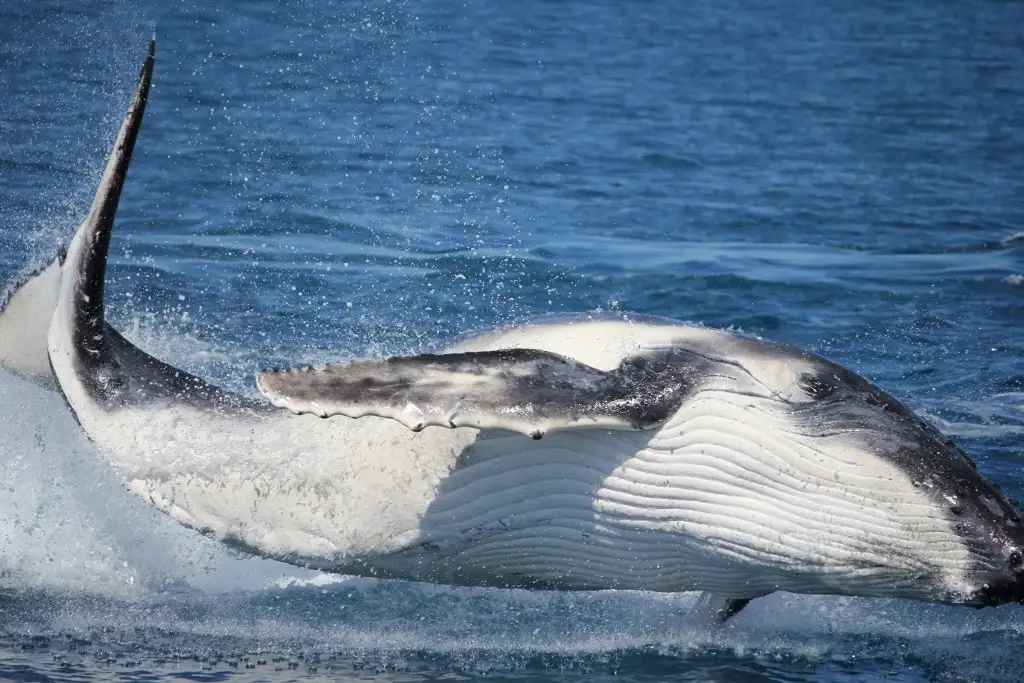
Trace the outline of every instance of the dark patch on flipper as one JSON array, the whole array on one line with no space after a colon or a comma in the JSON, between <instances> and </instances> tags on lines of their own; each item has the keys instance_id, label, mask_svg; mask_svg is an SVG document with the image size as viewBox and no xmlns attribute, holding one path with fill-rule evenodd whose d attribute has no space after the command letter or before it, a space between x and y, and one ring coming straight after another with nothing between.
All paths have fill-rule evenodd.
<instances>
[{"instance_id":1,"label":"dark patch on flipper","mask_svg":"<svg viewBox=\"0 0 1024 683\"><path fill-rule=\"evenodd\" d=\"M110 410L129 405L138 405L172 399L173 403L203 407L243 408L258 411L268 410L264 404L222 389L192 374L156 359L138 348L125 338L114 328L106 325L104 342L109 350L108 362L87 377L91 396Z\"/></svg>"},{"instance_id":2,"label":"dark patch on flipper","mask_svg":"<svg viewBox=\"0 0 1024 683\"><path fill-rule=\"evenodd\" d=\"M705 360L681 348L665 347L645 351L625 359L616 370L605 372L558 354L532 349L507 349L478 352L395 357L380 361L360 361L294 370L262 372L258 376L259 388L275 406L323 417L372 415L396 419L417 432L427 426L493 428L511 429L536 438L553 429L596 427L629 430L650 430L666 421L692 391L707 364Z\"/></svg>"}]
</instances>

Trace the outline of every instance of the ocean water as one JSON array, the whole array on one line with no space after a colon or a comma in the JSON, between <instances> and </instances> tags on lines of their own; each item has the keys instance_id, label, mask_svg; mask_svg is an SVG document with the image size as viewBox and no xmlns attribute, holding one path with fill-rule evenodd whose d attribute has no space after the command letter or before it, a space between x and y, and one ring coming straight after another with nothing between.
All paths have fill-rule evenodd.
<instances>
[{"instance_id":1,"label":"ocean water","mask_svg":"<svg viewBox=\"0 0 1024 683\"><path fill-rule=\"evenodd\" d=\"M466 2L408 0L157 2L14 0L0 5L0 289L50 259L86 211L151 34L158 39L155 84L114 233L107 297L112 322L151 354L241 391L254 392L252 373L261 367L415 350L464 331L549 312L622 309L735 328L818 351L876 381L952 435L1014 496L1024 494L1024 3L1006 1L871 0ZM711 629L691 615L696 596L613 592L578 594L464 589L327 576L236 553L179 527L125 493L95 455L58 395L0 372L0 678L16 680L440 680L1019 681L1024 667L1024 607L966 610L901 601L777 595L756 601L724 629Z\"/></svg>"}]
</instances>

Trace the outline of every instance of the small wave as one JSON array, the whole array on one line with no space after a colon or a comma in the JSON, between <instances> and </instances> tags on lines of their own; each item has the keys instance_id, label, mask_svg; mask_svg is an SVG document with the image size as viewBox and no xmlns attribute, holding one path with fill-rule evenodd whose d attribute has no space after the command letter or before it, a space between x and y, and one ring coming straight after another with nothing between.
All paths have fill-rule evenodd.
<instances>
[{"instance_id":1,"label":"small wave","mask_svg":"<svg viewBox=\"0 0 1024 683\"><path fill-rule=\"evenodd\" d=\"M700 160L691 156L685 156L669 154L662 152L654 152L645 154L641 157L643 162L653 167L657 168L674 170L675 169L698 169L706 166Z\"/></svg>"},{"instance_id":2,"label":"small wave","mask_svg":"<svg viewBox=\"0 0 1024 683\"><path fill-rule=\"evenodd\" d=\"M14 655L23 669L99 679L112 673L149 671L175 675L250 670L274 678L344 669L415 673L433 678L446 673L501 673L535 680L563 680L566 673L608 680L627 672L635 679L671 675L684 668L695 678L716 678L723 665L740 668L768 680L788 679L793 671L829 670L856 661L859 670L882 676L901 670L922 669L944 680L1016 681L1015 656L1021 644L1019 609L974 611L899 601L779 595L760 600L727 627L710 627L693 619L694 594L661 595L619 591L579 594L518 591L443 589L391 581L350 587L343 582L333 586L278 589L213 597L194 595L137 603L29 592L4 595L20 616L0 632L0 649ZM15 666L14 657L5 657L3 666Z\"/></svg>"},{"instance_id":3,"label":"small wave","mask_svg":"<svg viewBox=\"0 0 1024 683\"><path fill-rule=\"evenodd\" d=\"M1000 240L1001 245L1008 248L1011 247L1024 246L1024 231L1017 232Z\"/></svg>"}]
</instances>

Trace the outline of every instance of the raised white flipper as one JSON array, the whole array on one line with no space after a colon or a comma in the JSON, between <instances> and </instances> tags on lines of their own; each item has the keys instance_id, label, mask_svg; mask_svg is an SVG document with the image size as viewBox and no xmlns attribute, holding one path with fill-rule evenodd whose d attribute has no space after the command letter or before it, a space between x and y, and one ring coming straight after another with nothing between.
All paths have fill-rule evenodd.
<instances>
[{"instance_id":1,"label":"raised white flipper","mask_svg":"<svg viewBox=\"0 0 1024 683\"><path fill-rule=\"evenodd\" d=\"M641 431L656 428L672 415L699 380L704 358L674 346L646 350L625 358L616 369L605 372L556 353L533 349L515 349L399 357L259 373L257 380L260 390L273 404L299 414L308 413L324 417L340 415L356 418L370 415L395 419L416 432L428 426L508 429L539 438L547 431L580 428L598 428Z\"/></svg>"}]
</instances>

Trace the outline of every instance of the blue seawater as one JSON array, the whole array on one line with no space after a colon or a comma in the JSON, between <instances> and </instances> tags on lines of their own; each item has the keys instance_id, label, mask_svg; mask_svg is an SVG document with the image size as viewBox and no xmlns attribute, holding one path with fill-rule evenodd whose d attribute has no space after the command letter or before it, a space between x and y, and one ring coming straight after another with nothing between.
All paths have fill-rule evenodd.
<instances>
[{"instance_id":1,"label":"blue seawater","mask_svg":"<svg viewBox=\"0 0 1024 683\"><path fill-rule=\"evenodd\" d=\"M412 351L463 331L550 312L617 308L731 327L819 351L880 383L960 441L1011 494L1024 495L1024 6L1010 1L868 0L604 0L453 2L449 0L127 1L11 0L0 5L0 286L47 262L85 214L151 33L159 38L155 86L118 218L108 285L109 313L119 329L160 358L247 392L260 366ZM0 677L15 680L437 680L948 681L1021 681L1024 668L1024 609L1016 605L978 611L899 601L777 595L756 601L727 628L713 631L689 618L692 596L620 592L573 594L461 589L324 576L232 552L181 528L130 497L103 467L57 395L0 374Z\"/></svg>"}]
</instances>

